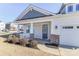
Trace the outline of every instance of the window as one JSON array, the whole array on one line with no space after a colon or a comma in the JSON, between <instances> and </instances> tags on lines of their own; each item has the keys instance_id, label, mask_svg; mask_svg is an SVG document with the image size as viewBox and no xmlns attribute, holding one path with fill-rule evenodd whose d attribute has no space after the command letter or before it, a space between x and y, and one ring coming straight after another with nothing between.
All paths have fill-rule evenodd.
<instances>
[{"instance_id":1,"label":"window","mask_svg":"<svg viewBox=\"0 0 79 59\"><path fill-rule=\"evenodd\" d=\"M76 4L76 10L79 11L79 4Z\"/></svg>"},{"instance_id":2,"label":"window","mask_svg":"<svg viewBox=\"0 0 79 59\"><path fill-rule=\"evenodd\" d=\"M73 26L64 26L63 29L73 29Z\"/></svg>"},{"instance_id":3,"label":"window","mask_svg":"<svg viewBox=\"0 0 79 59\"><path fill-rule=\"evenodd\" d=\"M43 29L44 31L42 32L48 32L48 24L43 24Z\"/></svg>"},{"instance_id":4,"label":"window","mask_svg":"<svg viewBox=\"0 0 79 59\"><path fill-rule=\"evenodd\" d=\"M77 29L79 29L79 26L77 26Z\"/></svg>"},{"instance_id":5,"label":"window","mask_svg":"<svg viewBox=\"0 0 79 59\"><path fill-rule=\"evenodd\" d=\"M55 29L58 29L58 26L55 26Z\"/></svg>"},{"instance_id":6,"label":"window","mask_svg":"<svg viewBox=\"0 0 79 59\"><path fill-rule=\"evenodd\" d=\"M73 10L73 6L68 6L68 12L72 12Z\"/></svg>"},{"instance_id":7,"label":"window","mask_svg":"<svg viewBox=\"0 0 79 59\"><path fill-rule=\"evenodd\" d=\"M19 29L19 31L23 31L23 29Z\"/></svg>"},{"instance_id":8,"label":"window","mask_svg":"<svg viewBox=\"0 0 79 59\"><path fill-rule=\"evenodd\" d=\"M30 33L30 26L27 26L26 31L26 33Z\"/></svg>"}]
</instances>

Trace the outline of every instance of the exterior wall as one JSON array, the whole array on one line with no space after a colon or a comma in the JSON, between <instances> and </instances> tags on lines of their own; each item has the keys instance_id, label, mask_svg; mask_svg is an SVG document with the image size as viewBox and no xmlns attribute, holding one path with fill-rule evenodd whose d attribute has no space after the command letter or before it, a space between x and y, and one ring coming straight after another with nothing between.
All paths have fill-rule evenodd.
<instances>
[{"instance_id":1,"label":"exterior wall","mask_svg":"<svg viewBox=\"0 0 79 59\"><path fill-rule=\"evenodd\" d=\"M38 37L38 38L41 37L41 34L39 34L42 31L38 30L39 28L40 27L41 30L41 27L40 27L39 23L41 24L41 23L43 23L43 22L49 22L50 21L51 23L50 23L51 25L50 25L50 29L51 31L50 31L51 33L50 33L52 35L54 34L54 35L57 35L58 36L59 35L60 38L59 39L60 42L59 42L60 44L64 44L64 45L77 46L79 47L79 39L78 39L79 37L78 35L79 35L79 29L76 28L76 26L79 26L79 13L71 13L72 14L56 15L51 17L45 17L45 18L30 19L30 20L26 20L22 22L22 21L19 22L19 24L26 24L26 23L31 23L32 21L35 24L35 23L38 23L36 25L34 25L36 28L37 29L35 33L36 34L35 37ZM62 29L63 26L73 26L74 28L73 29ZM55 26L59 27L56 29ZM38 25L38 26L37 25ZM37 28L38 27L38 28ZM38 30L38 31L37 30Z\"/></svg>"},{"instance_id":2,"label":"exterior wall","mask_svg":"<svg viewBox=\"0 0 79 59\"><path fill-rule=\"evenodd\" d=\"M52 22L51 20L51 34L59 35L59 30L58 29L59 27L59 23L57 21L53 20ZM56 27L57 25L57 29Z\"/></svg>"},{"instance_id":3,"label":"exterior wall","mask_svg":"<svg viewBox=\"0 0 79 59\"><path fill-rule=\"evenodd\" d=\"M34 24L34 34L35 38L41 38L42 40L42 24L38 23Z\"/></svg>"},{"instance_id":4,"label":"exterior wall","mask_svg":"<svg viewBox=\"0 0 79 59\"><path fill-rule=\"evenodd\" d=\"M52 44L59 45L60 40L59 42L60 39L60 36L55 34L51 34L50 37L50 41Z\"/></svg>"},{"instance_id":5,"label":"exterior wall","mask_svg":"<svg viewBox=\"0 0 79 59\"><path fill-rule=\"evenodd\" d=\"M50 30L51 28L51 33L49 37L50 37L50 42L53 44L58 46L59 44L60 36L58 28L59 28L59 24L54 20L52 20L51 22L51 26Z\"/></svg>"},{"instance_id":6,"label":"exterior wall","mask_svg":"<svg viewBox=\"0 0 79 59\"><path fill-rule=\"evenodd\" d=\"M43 22L41 23L35 23L34 26L34 34L35 38L38 38L42 39L42 25L44 24L48 24L48 40L50 35L51 30L50 29L50 24L52 23L48 22Z\"/></svg>"},{"instance_id":7,"label":"exterior wall","mask_svg":"<svg viewBox=\"0 0 79 59\"><path fill-rule=\"evenodd\" d=\"M72 46L76 46L79 47L79 29L77 29L77 26L79 26L79 14L73 14L75 15L70 14L69 16L64 16L66 17L63 16L59 18L54 19L54 23L57 24L58 24L58 30L60 37L60 44L68 45ZM61 28L64 26L73 26L73 29L65 29Z\"/></svg>"}]
</instances>

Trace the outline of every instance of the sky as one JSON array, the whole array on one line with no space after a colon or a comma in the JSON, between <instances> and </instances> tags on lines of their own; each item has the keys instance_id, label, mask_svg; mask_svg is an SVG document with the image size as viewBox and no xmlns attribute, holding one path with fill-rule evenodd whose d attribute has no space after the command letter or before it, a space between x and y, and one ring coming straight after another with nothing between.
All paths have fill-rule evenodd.
<instances>
[{"instance_id":1,"label":"sky","mask_svg":"<svg viewBox=\"0 0 79 59\"><path fill-rule=\"evenodd\" d=\"M30 5L27 3L0 3L0 20L6 23L14 21L22 12ZM53 13L57 13L59 10L61 6L61 4L51 3L40 3L38 4L32 4L34 5L41 8L49 11Z\"/></svg>"}]
</instances>

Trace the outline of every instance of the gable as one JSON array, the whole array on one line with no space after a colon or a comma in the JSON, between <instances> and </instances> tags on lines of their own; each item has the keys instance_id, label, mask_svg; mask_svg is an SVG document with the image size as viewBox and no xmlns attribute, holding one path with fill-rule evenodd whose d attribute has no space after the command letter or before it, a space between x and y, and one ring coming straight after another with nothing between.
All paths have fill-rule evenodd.
<instances>
[{"instance_id":1,"label":"gable","mask_svg":"<svg viewBox=\"0 0 79 59\"><path fill-rule=\"evenodd\" d=\"M39 17L44 17L48 15L43 14L44 14L35 10L31 10L26 14L22 17L22 19L32 19L32 18L39 18ZM49 16L49 15L48 16Z\"/></svg>"},{"instance_id":2,"label":"gable","mask_svg":"<svg viewBox=\"0 0 79 59\"><path fill-rule=\"evenodd\" d=\"M53 14L52 13L42 9L35 6L31 6L33 5L30 6L26 9L22 12L24 13L20 13L22 14L15 20L19 20L17 21L22 20L31 19L36 18L48 16L53 16Z\"/></svg>"}]
</instances>

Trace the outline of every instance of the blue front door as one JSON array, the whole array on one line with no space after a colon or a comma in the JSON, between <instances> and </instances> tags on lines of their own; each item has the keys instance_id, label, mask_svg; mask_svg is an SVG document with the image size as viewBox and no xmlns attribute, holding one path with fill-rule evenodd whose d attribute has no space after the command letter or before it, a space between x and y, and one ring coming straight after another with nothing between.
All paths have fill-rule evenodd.
<instances>
[{"instance_id":1,"label":"blue front door","mask_svg":"<svg viewBox=\"0 0 79 59\"><path fill-rule=\"evenodd\" d=\"M47 40L48 38L48 24L43 24L42 27L42 39Z\"/></svg>"}]
</instances>

